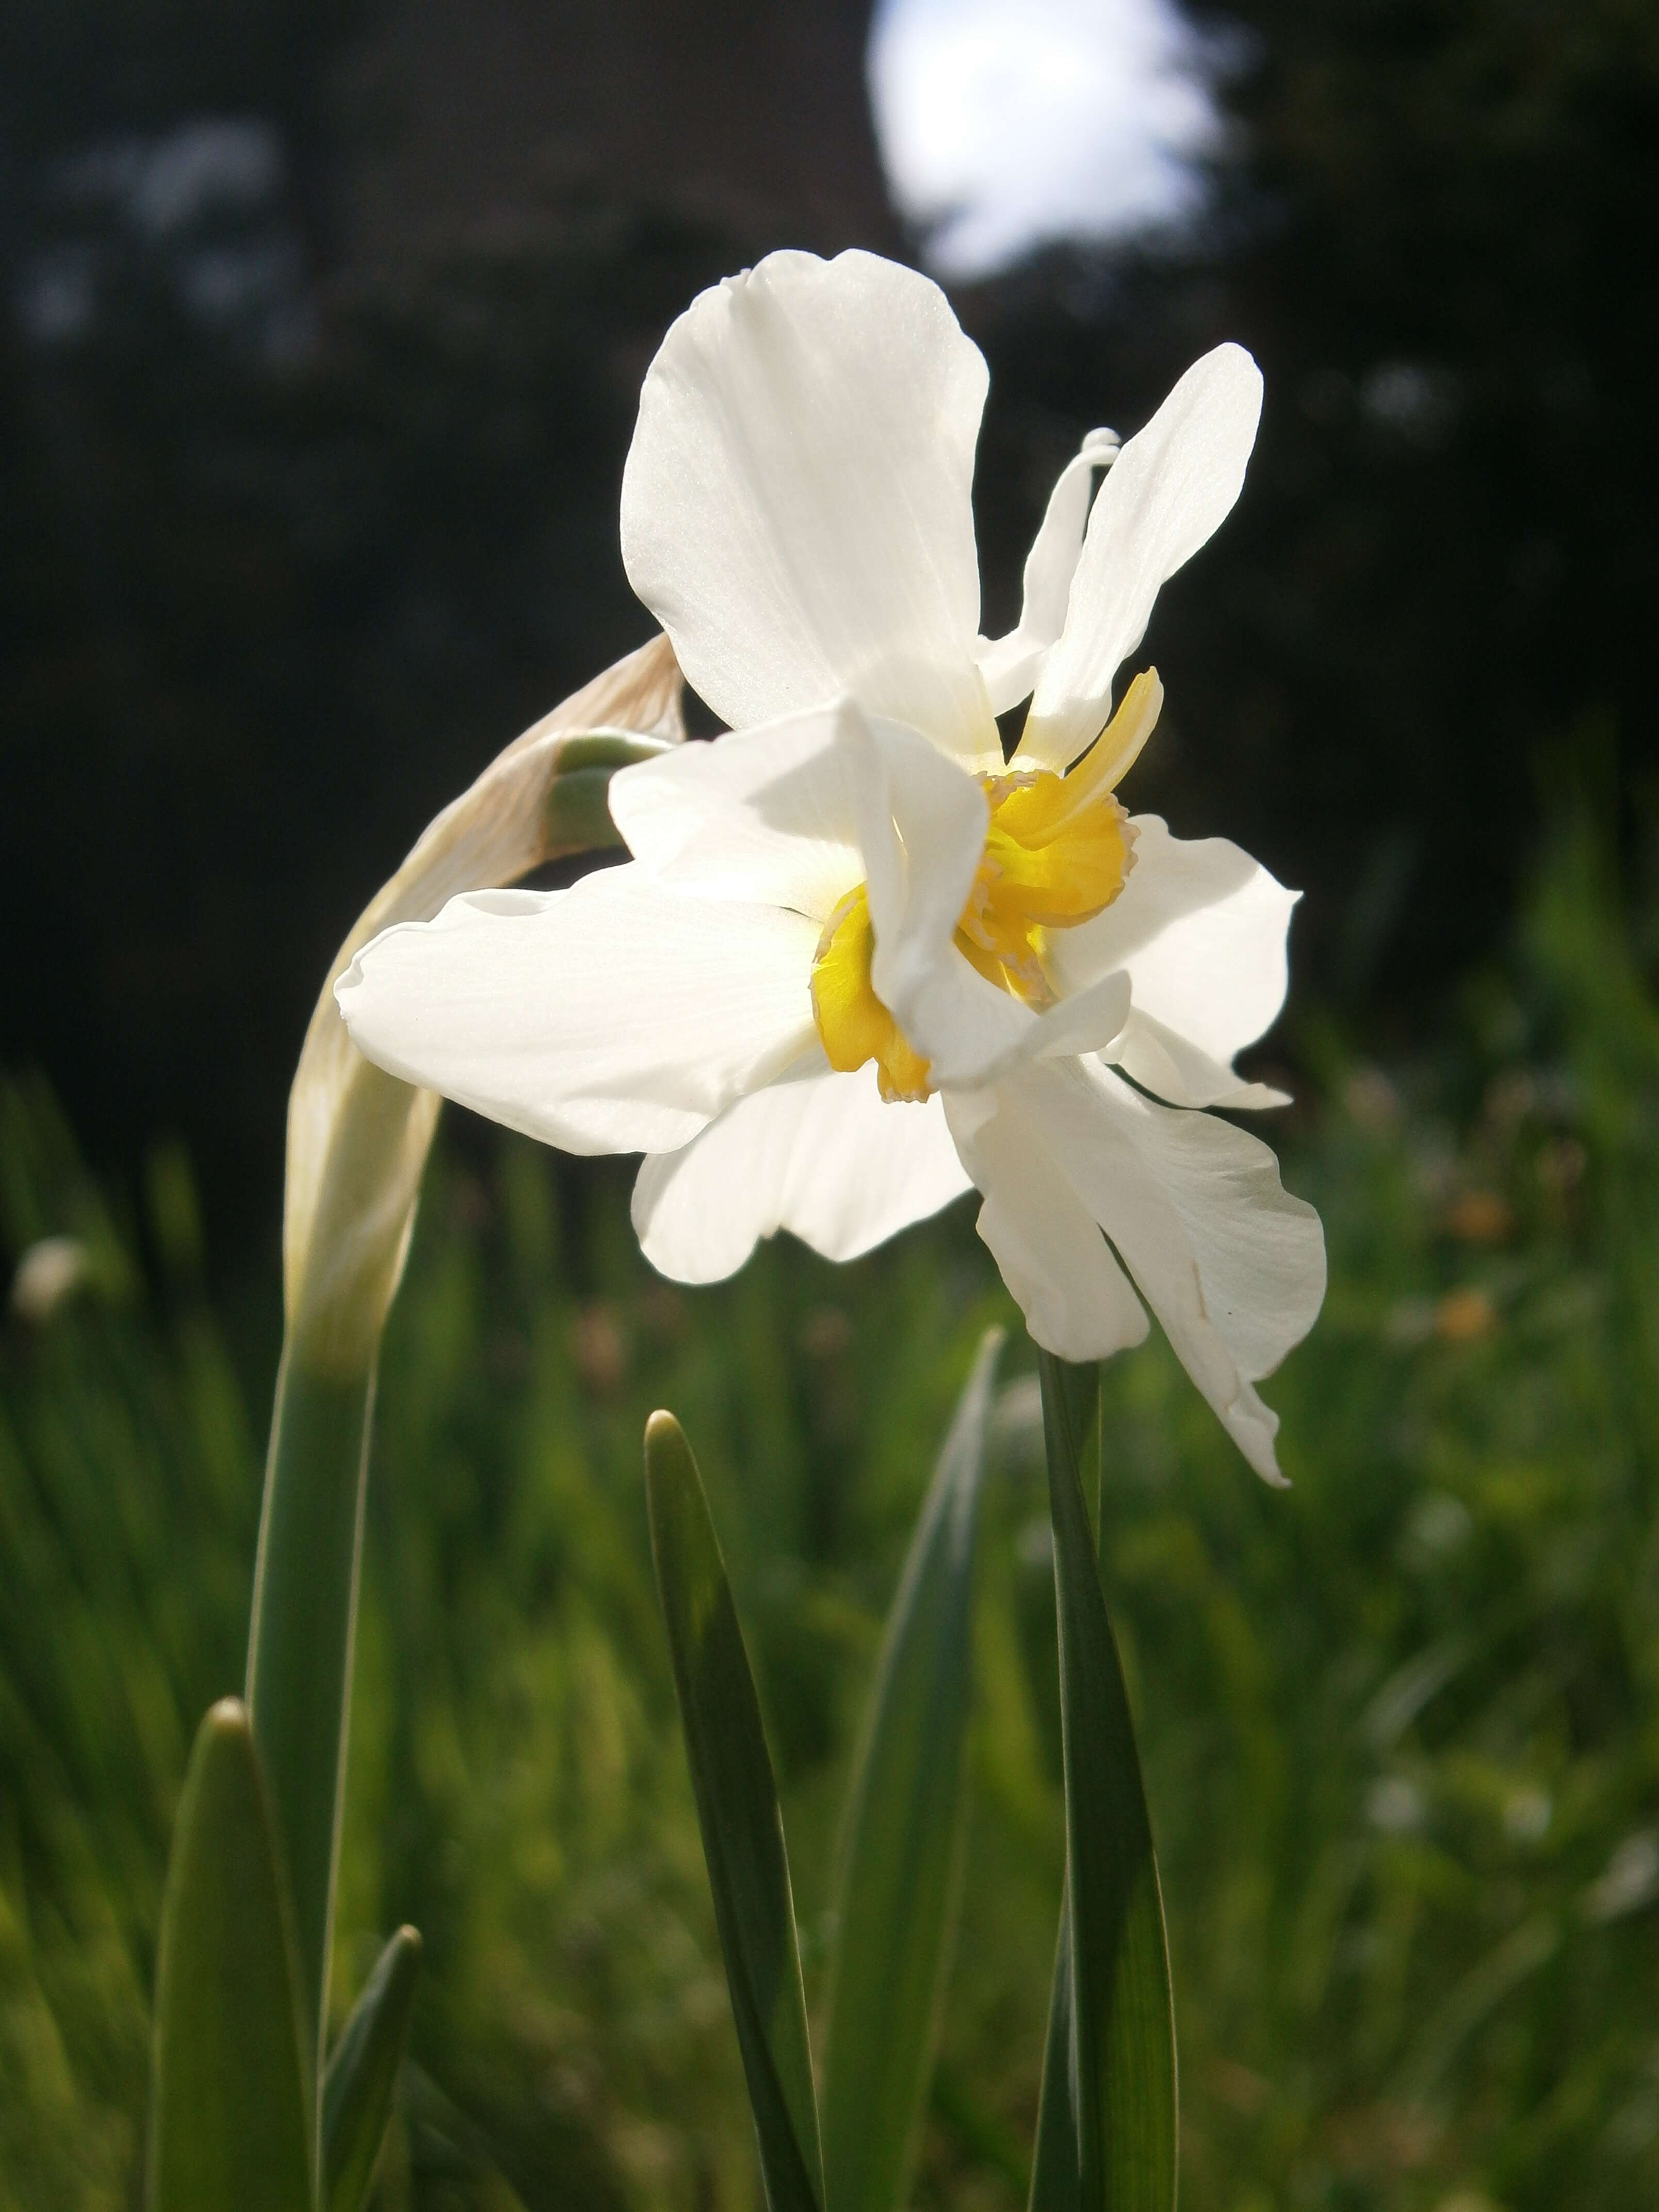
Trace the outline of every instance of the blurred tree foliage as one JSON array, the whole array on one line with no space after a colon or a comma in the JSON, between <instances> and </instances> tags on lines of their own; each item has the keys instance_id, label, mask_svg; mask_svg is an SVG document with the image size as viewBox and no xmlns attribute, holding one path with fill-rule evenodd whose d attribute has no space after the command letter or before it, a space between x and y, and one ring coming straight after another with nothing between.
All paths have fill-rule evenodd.
<instances>
[{"instance_id":1,"label":"blurred tree foliage","mask_svg":"<svg viewBox=\"0 0 1659 2212\"><path fill-rule=\"evenodd\" d=\"M506 738L646 629L617 556L615 499L640 374L663 326L703 282L783 240L720 234L611 188L540 210L532 243L375 283L337 264L331 211L348 149L329 121L328 70L357 0L204 9L185 0L79 0L7 14L0 35L4 251L14 307L0 340L0 734L9 804L0 814L0 1053L50 1066L96 1158L131 1167L155 1128L185 1133L232 1250L274 1211L282 1099L314 983L345 924L430 814ZM1252 344L1269 377L1264 434L1241 512L1161 605L1147 647L1171 683L1169 721L1130 790L1188 831L1232 834L1311 895L1298 934L1299 973L1344 1004L1417 1015L1505 926L1519 866L1554 819L1533 766L1539 739L1595 708L1617 729L1626 788L1655 748L1643 619L1655 598L1659 461L1648 386L1659 290L1659 17L1636 0L1240 0L1226 95L1242 127L1204 234L1158 255L1054 255L962 301L994 371L979 494L990 621L1012 613L1022 555L1054 471L1093 421L1133 429L1195 352L1226 335ZM276 137L248 143L214 184L192 118L262 119Z\"/></svg>"}]
</instances>

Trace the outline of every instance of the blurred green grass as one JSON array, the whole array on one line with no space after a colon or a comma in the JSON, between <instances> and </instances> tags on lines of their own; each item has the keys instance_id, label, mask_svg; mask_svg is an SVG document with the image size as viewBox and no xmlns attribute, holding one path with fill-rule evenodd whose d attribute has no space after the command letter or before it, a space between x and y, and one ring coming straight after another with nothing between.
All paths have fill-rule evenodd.
<instances>
[{"instance_id":1,"label":"blurred green grass","mask_svg":"<svg viewBox=\"0 0 1659 2212\"><path fill-rule=\"evenodd\" d=\"M1512 961L1475 979L1438 1054L1387 1076L1315 1024L1299 1041L1313 1092L1280 1128L1288 1180L1325 1214L1333 1288L1319 1328L1268 1389L1284 1415L1288 1495L1257 1485L1161 1346L1109 1369L1108 1570L1141 1729L1174 1948L1183 2069L1184 2204L1195 2212L1516 2212L1649 2206L1659 2186L1659 1009L1594 836L1561 825ZM529 1146L453 1139L436 1160L381 1379L349 1794L336 2001L343 2008L385 1929L412 1918L430 1947L405 2095L379 2188L383 2208L720 2211L757 2201L750 2138L651 1583L639 1462L643 1416L661 1402L681 1415L705 1470L762 1684L785 1797L809 1976L821 1990L835 1820L857 1715L911 1519L979 1330L1007 1308L964 1208L848 1269L779 1244L719 1289L681 1293L649 1275L628 1231L625 1172L567 1173ZM164 1153L131 1221L93 1187L40 1083L0 1091L0 1231L14 1255L50 1233L82 1240L86 1274L46 1320L10 1319L0 1338L0 2208L137 2205L147 2002L167 1833L191 1726L212 1696L238 1687L275 1328L260 1299L208 1299L188 1172ZM918 2202L1014 2212L1034 2118L1061 1848L1051 1594L1033 1378L1012 1360L986 1542L968 1899Z\"/></svg>"}]
</instances>

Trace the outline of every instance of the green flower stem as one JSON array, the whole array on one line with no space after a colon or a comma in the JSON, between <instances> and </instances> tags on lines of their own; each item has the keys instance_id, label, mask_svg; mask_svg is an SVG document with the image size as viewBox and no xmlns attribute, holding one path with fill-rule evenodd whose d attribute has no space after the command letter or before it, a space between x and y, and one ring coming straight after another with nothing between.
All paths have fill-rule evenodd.
<instances>
[{"instance_id":1,"label":"green flower stem","mask_svg":"<svg viewBox=\"0 0 1659 2212\"><path fill-rule=\"evenodd\" d=\"M296 1357L292 1344L285 1347L274 1409L255 1577L246 1698L282 1841L293 1902L308 2063L313 2084L320 2063L326 2004L369 1433L374 1389L374 1370L340 1376L319 1373Z\"/></svg>"},{"instance_id":2,"label":"green flower stem","mask_svg":"<svg viewBox=\"0 0 1659 2212\"><path fill-rule=\"evenodd\" d=\"M1054 1534L1066 1828L1066 1875L1033 2179L1031 2212L1175 2212L1178 2134L1176 2056L1166 1938L1159 1882L1132 1717L1098 1569L1098 1504L1092 1526L1086 1492L1099 1489L1100 1419L1097 1370L1072 1367L1044 1352L1040 1367Z\"/></svg>"}]
</instances>

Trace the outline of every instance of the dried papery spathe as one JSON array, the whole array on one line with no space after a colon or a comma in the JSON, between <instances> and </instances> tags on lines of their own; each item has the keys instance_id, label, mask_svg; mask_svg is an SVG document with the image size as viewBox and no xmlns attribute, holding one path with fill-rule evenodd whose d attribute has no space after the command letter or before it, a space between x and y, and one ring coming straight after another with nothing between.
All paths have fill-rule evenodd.
<instances>
[{"instance_id":1,"label":"dried papery spathe","mask_svg":"<svg viewBox=\"0 0 1659 2212\"><path fill-rule=\"evenodd\" d=\"M509 884L551 859L615 839L603 817L603 786L614 767L683 739L682 681L670 642L661 635L618 662L520 736L428 827L395 875L376 894L342 945L317 1000L289 1097L283 1243L285 1300L290 1352L324 1372L355 1373L371 1359L403 1269L420 1181L441 1103L439 1093L397 1080L364 1058L347 1034L333 988L362 947L390 926L432 919L458 894Z\"/></svg>"}]
</instances>

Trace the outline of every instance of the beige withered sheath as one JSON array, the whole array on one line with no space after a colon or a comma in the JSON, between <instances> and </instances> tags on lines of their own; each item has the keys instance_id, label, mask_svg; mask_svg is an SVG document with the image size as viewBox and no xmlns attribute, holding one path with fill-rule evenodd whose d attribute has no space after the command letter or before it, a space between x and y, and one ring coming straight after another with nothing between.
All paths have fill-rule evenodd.
<instances>
[{"instance_id":1,"label":"beige withered sheath","mask_svg":"<svg viewBox=\"0 0 1659 2212\"><path fill-rule=\"evenodd\" d=\"M460 797L437 816L346 937L324 982L305 1038L289 1107L283 1242L285 1306L289 1351L314 1370L340 1375L357 1374L373 1357L404 1267L420 1182L441 1102L438 1093L402 1082L366 1060L351 1042L333 988L359 951L388 926L433 919L455 895L507 885L553 858L615 842L605 814L605 790L612 770L683 739L682 680L668 639L660 635L611 667L515 739Z\"/></svg>"}]
</instances>

